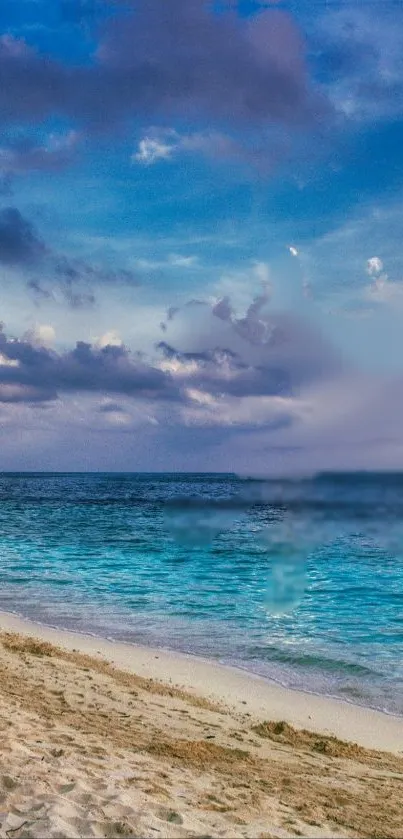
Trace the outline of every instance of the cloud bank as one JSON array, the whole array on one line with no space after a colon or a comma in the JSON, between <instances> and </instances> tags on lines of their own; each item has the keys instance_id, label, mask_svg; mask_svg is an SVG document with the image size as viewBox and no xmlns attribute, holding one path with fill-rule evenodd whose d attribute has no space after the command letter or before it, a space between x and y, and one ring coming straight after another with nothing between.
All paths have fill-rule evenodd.
<instances>
[{"instance_id":1,"label":"cloud bank","mask_svg":"<svg viewBox=\"0 0 403 839\"><path fill-rule=\"evenodd\" d=\"M233 9L216 16L204 0L171 0L169 6L162 0L149 0L132 6L128 13L114 16L104 23L97 49L90 63L69 66L36 50L21 39L5 34L0 37L0 71L3 81L0 93L0 113L5 123L39 123L54 115L66 117L81 125L106 129L133 116L163 113L223 118L232 124L251 120L260 122L277 121L295 125L312 121L323 108L323 102L310 88L304 60L303 40L289 14L276 9L265 9L244 23Z\"/></svg>"},{"instance_id":2,"label":"cloud bank","mask_svg":"<svg viewBox=\"0 0 403 839\"><path fill-rule=\"evenodd\" d=\"M126 285L134 287L139 284L138 276L132 271L127 269L102 268L79 258L70 257L60 253L45 243L38 233L33 223L22 215L18 208L11 206L0 209L0 264L8 268L17 268L27 275L26 285L38 305L55 298L55 292L60 294L67 305L74 309L93 305L97 301L92 287Z\"/></svg>"},{"instance_id":3,"label":"cloud bank","mask_svg":"<svg viewBox=\"0 0 403 839\"><path fill-rule=\"evenodd\" d=\"M114 337L94 344L79 341L74 349L50 349L55 337L48 327L27 334L18 340L0 332L0 435L6 434L12 422L35 441L38 462L44 454L49 458L49 434L57 441L63 461L63 439L75 440L77 452L72 468L82 468L83 439L91 440L90 453L92 468L178 468L197 469L212 468L256 475L309 473L324 469L389 468L403 463L403 383L401 375L389 381L351 370L327 340L307 323L271 309L264 293L252 303L242 318L234 314L230 300L191 304L174 313L168 323L168 340L159 343L152 358L128 349ZM106 434L114 436L115 445L108 445L109 457L99 451ZM116 446L123 445L125 464L116 455Z\"/></svg>"}]
</instances>

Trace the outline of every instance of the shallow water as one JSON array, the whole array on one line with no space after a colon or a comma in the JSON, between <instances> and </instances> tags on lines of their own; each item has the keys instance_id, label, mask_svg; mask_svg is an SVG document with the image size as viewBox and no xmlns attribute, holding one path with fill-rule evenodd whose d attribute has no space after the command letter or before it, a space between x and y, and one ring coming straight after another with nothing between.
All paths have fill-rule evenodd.
<instances>
[{"instance_id":1,"label":"shallow water","mask_svg":"<svg viewBox=\"0 0 403 839\"><path fill-rule=\"evenodd\" d=\"M403 715L403 475L323 476L313 480L275 482L249 481L223 475L80 475L0 474L0 608L55 626L199 654L237 665L294 687L329 694Z\"/></svg>"}]
</instances>

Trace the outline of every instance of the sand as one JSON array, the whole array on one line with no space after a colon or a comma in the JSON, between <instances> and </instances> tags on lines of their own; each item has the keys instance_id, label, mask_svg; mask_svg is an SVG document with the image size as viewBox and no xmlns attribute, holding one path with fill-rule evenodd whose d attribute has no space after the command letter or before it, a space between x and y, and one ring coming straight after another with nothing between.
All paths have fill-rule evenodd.
<instances>
[{"instance_id":1,"label":"sand","mask_svg":"<svg viewBox=\"0 0 403 839\"><path fill-rule=\"evenodd\" d=\"M338 701L286 690L238 671L190 657L53 630L0 613L0 837L223 837L401 837L403 820L403 720Z\"/></svg>"}]
</instances>

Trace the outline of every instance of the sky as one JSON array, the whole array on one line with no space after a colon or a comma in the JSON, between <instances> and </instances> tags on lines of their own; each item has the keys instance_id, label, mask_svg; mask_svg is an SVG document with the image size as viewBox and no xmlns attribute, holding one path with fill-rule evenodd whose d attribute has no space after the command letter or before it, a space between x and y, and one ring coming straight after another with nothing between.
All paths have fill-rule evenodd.
<instances>
[{"instance_id":1,"label":"sky","mask_svg":"<svg viewBox=\"0 0 403 839\"><path fill-rule=\"evenodd\" d=\"M322 470L403 469L403 4L392 0L124 0L15 0L0 7L0 291L0 471L224 471L250 475L307 474Z\"/></svg>"}]
</instances>

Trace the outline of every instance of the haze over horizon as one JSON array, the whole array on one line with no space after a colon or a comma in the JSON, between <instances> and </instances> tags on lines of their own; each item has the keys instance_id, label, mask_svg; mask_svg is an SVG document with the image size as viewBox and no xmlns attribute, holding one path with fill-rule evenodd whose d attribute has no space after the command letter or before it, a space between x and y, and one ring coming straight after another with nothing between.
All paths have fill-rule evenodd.
<instances>
[{"instance_id":1,"label":"haze over horizon","mask_svg":"<svg viewBox=\"0 0 403 839\"><path fill-rule=\"evenodd\" d=\"M0 348L0 471L203 471L249 474L310 474L319 471L403 470L403 259L401 241L403 206L403 6L393 0L314 2L155 0L17 0L0 10L0 107L3 129L0 144L0 262L2 282Z\"/></svg>"}]
</instances>

